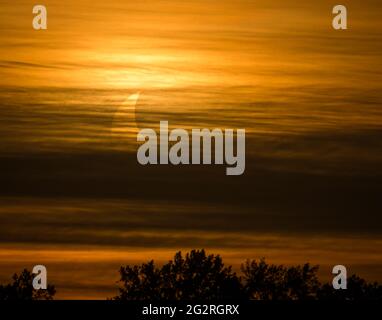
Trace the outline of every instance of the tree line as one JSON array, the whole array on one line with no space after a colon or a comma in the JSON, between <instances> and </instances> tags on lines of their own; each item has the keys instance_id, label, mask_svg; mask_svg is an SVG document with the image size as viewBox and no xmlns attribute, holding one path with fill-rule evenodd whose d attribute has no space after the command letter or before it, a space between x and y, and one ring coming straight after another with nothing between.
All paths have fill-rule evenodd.
<instances>
[{"instance_id":1,"label":"tree line","mask_svg":"<svg viewBox=\"0 0 382 320\"><path fill-rule=\"evenodd\" d=\"M268 264L265 259L255 260L248 260L241 265L241 274L239 275L232 270L232 266L225 266L220 255L206 254L205 250L192 250L183 256L181 252L177 252L172 260L158 267L153 260L139 265L129 265L120 267L119 291L113 300L146 300L150 301L171 300L270 300L382 300L382 286L376 282L370 283L356 275L350 276L347 280L347 290L335 290L331 283L320 283L318 276L319 266L307 263L303 265L291 266ZM32 285L33 275L25 269L20 275L14 274L12 283L5 285L0 285L0 300L49 300L54 298L56 290L52 284L45 290L35 290Z\"/></svg>"}]
</instances>

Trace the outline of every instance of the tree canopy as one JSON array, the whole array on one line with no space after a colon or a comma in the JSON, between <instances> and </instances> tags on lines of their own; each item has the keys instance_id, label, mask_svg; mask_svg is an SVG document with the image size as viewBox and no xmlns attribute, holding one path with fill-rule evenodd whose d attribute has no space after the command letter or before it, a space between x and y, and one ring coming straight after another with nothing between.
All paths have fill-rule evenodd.
<instances>
[{"instance_id":1,"label":"tree canopy","mask_svg":"<svg viewBox=\"0 0 382 320\"><path fill-rule=\"evenodd\" d=\"M204 250L191 250L184 257L180 251L176 253L173 259L160 266L156 265L153 260L139 265L125 266L120 267L119 293L113 300L225 300L229 299L240 300L345 300L353 301L357 300L382 300L382 286L376 282L370 283L355 274L347 278L347 290L335 290L331 283L320 284L318 277L319 266L306 263L302 265L292 266L269 264L264 259L256 260L247 260L241 267L241 274L237 275L230 266L225 265L220 255L211 254L207 255ZM30 271L25 269L19 274L14 274L11 284L0 285L0 300L52 300L56 292L55 286L49 284L46 290L35 290L32 284L34 276Z\"/></svg>"},{"instance_id":2,"label":"tree canopy","mask_svg":"<svg viewBox=\"0 0 382 320\"><path fill-rule=\"evenodd\" d=\"M219 255L206 255L205 250L193 250L184 257L179 252L175 254L174 259L165 264L160 268L155 266L153 261L137 266L129 267L131 266L121 267L120 271L121 279L120 294L114 299L123 300L192 300L197 299L204 300L240 298L242 294L240 280L231 269L231 267L225 267Z\"/></svg>"},{"instance_id":3,"label":"tree canopy","mask_svg":"<svg viewBox=\"0 0 382 320\"><path fill-rule=\"evenodd\" d=\"M355 275L348 278L348 290L334 290L332 284L320 284L317 274L320 266L307 263L303 265L291 266L268 264L265 259L255 260L247 260L241 267L242 275L238 276L233 270L231 266L225 266L220 255L207 255L204 250L193 250L183 257L181 252L177 252L172 260L160 267L155 265L153 260L140 265L120 267L119 295L113 298L119 300L219 300L223 299L280 300L314 300L318 299L343 300L377 299L382 301L382 286L377 283L368 283L363 279Z\"/></svg>"},{"instance_id":4,"label":"tree canopy","mask_svg":"<svg viewBox=\"0 0 382 320\"><path fill-rule=\"evenodd\" d=\"M56 292L54 285L48 285L46 290L37 290L33 288L32 282L34 277L32 273L25 269L19 274L14 274L12 278L13 282L6 285L0 285L0 300L52 300Z\"/></svg>"}]
</instances>

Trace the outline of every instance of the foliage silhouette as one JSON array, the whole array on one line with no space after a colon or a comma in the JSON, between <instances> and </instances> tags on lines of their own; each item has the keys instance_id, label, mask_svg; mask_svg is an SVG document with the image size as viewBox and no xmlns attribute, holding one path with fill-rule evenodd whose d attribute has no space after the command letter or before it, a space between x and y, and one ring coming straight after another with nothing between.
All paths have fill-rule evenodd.
<instances>
[{"instance_id":1,"label":"foliage silhouette","mask_svg":"<svg viewBox=\"0 0 382 320\"><path fill-rule=\"evenodd\" d=\"M183 257L181 252L177 252L172 260L160 267L156 267L153 260L139 265L120 267L120 282L119 295L112 299L119 300L222 300L230 299L239 300L344 300L354 301L363 300L382 300L382 286L375 282L369 283L355 275L347 278L347 290L334 290L331 283L320 285L317 274L319 266L312 266L307 263L301 266L290 266L267 264L265 259L255 260L248 260L241 266L242 276L237 276L230 266L225 266L221 257L213 254L207 255L204 250L192 250ZM0 285L0 300L52 300L56 292L55 287L49 284L47 290L35 290L32 285L33 277L32 273L25 269L19 274L14 274L12 283L5 285Z\"/></svg>"},{"instance_id":2,"label":"foliage silhouette","mask_svg":"<svg viewBox=\"0 0 382 320\"><path fill-rule=\"evenodd\" d=\"M268 265L265 261L265 259L261 259L259 263L254 260L248 261L242 265L243 279L244 284L243 287L245 293L248 298L258 300L301 300L314 299L320 285L317 275L318 266L311 266L307 263L302 266L298 266L286 267L282 265Z\"/></svg>"},{"instance_id":3,"label":"foliage silhouette","mask_svg":"<svg viewBox=\"0 0 382 320\"><path fill-rule=\"evenodd\" d=\"M382 300L382 285L380 285L376 282L372 283L368 283L363 279L355 275L353 275L347 279L347 290L334 290L331 284L325 283L320 289L317 294L317 299L328 300L346 300L350 301L369 300Z\"/></svg>"},{"instance_id":4,"label":"foliage silhouette","mask_svg":"<svg viewBox=\"0 0 382 320\"><path fill-rule=\"evenodd\" d=\"M219 255L206 255L205 250L192 250L183 258L181 252L177 252L172 260L160 267L156 267L153 260L138 266L126 266L120 268L120 282L119 295L113 298L117 300L217 300L231 299L242 300L248 299L257 300L358 300L366 299L382 300L382 286L377 283L369 283L355 275L348 278L348 290L334 290L331 284L321 285L317 276L319 265L312 266L308 263L290 267L279 265L267 264L265 259L255 260L248 260L241 266L242 276L238 277L232 270L231 266L224 266L222 259Z\"/></svg>"},{"instance_id":5,"label":"foliage silhouette","mask_svg":"<svg viewBox=\"0 0 382 320\"><path fill-rule=\"evenodd\" d=\"M150 261L149 263L131 267L129 266L121 267L120 271L122 287L119 290L121 294L113 299L119 300L190 300L237 299L242 297L243 292L241 286L240 279L232 272L231 267L225 267L220 256L211 254L207 256L204 250L193 250L183 258L180 252L176 253L173 260L164 265L160 268L155 267L154 262Z\"/></svg>"},{"instance_id":6,"label":"foliage silhouette","mask_svg":"<svg viewBox=\"0 0 382 320\"><path fill-rule=\"evenodd\" d=\"M25 269L19 274L21 275L14 274L12 278L14 282L6 285L0 285L0 300L52 300L56 292L54 285L48 285L46 290L37 290L33 288L32 282L34 277L32 273Z\"/></svg>"}]
</instances>

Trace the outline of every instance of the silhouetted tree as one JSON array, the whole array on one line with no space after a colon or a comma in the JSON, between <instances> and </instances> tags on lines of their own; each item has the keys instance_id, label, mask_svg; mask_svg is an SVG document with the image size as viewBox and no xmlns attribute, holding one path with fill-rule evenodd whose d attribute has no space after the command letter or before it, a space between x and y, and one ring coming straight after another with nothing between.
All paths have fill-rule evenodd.
<instances>
[{"instance_id":1,"label":"silhouetted tree","mask_svg":"<svg viewBox=\"0 0 382 320\"><path fill-rule=\"evenodd\" d=\"M308 264L291 266L267 264L265 259L255 260L248 260L241 267L243 276L239 278L232 270L231 266L225 267L219 255L206 255L205 250L193 250L183 258L181 252L175 254L174 259L160 267L156 267L153 261L137 266L128 266L120 268L120 294L113 299L124 300L187 300L236 299L273 300L297 300L330 299L359 300L365 299L382 300L382 286L376 283L369 283L355 275L347 279L347 290L334 290L331 284L320 285L317 274L319 267Z\"/></svg>"},{"instance_id":2,"label":"silhouetted tree","mask_svg":"<svg viewBox=\"0 0 382 320\"><path fill-rule=\"evenodd\" d=\"M310 266L308 263L301 266L286 267L282 265L268 265L263 258L258 263L255 259L251 261L247 260L242 266L244 286L244 292L249 299L262 300L283 300L314 299L320 285L317 276L318 266Z\"/></svg>"},{"instance_id":3,"label":"silhouetted tree","mask_svg":"<svg viewBox=\"0 0 382 320\"><path fill-rule=\"evenodd\" d=\"M14 274L12 278L14 282L6 285L0 285L0 300L52 300L56 292L54 285L48 285L47 290L34 290L32 283L34 277L32 273L25 269L19 274L21 275Z\"/></svg>"},{"instance_id":4,"label":"silhouetted tree","mask_svg":"<svg viewBox=\"0 0 382 320\"><path fill-rule=\"evenodd\" d=\"M347 279L347 290L334 290L332 284L327 283L322 286L318 292L317 298L321 300L347 300L351 301L362 300L382 300L382 286L375 282L373 283L368 283L363 279L355 275L353 275Z\"/></svg>"},{"instance_id":5,"label":"silhouetted tree","mask_svg":"<svg viewBox=\"0 0 382 320\"><path fill-rule=\"evenodd\" d=\"M160 270L155 267L153 260L138 266L134 266L132 267L128 266L120 268L120 272L122 287L119 289L120 295L114 299L122 300L159 300L162 298L161 293L161 285L162 287L161 279Z\"/></svg>"},{"instance_id":6,"label":"silhouetted tree","mask_svg":"<svg viewBox=\"0 0 382 320\"><path fill-rule=\"evenodd\" d=\"M119 290L121 294L113 299L126 300L188 300L199 299L203 300L220 299L240 299L242 295L240 280L232 271L230 267L225 267L219 255L206 255L205 250L193 250L183 258L180 252L176 253L173 260L164 265L160 268L156 268L153 261L137 266L129 267L131 266L121 267L120 272L121 277L120 281L122 285Z\"/></svg>"}]
</instances>

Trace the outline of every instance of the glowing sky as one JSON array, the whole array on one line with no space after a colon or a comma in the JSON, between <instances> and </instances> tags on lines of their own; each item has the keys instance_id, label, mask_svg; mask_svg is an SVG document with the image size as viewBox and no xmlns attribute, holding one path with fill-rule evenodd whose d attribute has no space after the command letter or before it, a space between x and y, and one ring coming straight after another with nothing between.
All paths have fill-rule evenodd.
<instances>
[{"instance_id":1,"label":"glowing sky","mask_svg":"<svg viewBox=\"0 0 382 320\"><path fill-rule=\"evenodd\" d=\"M208 1L84 1L43 1L48 10L48 31L32 30L32 1L2 1L0 10L0 200L0 281L5 282L13 272L42 263L46 263L51 281L58 285L58 298L102 298L113 295L119 265L154 258L165 262L176 250L205 247L237 266L247 258L265 257L277 263L302 263L309 261L323 266L322 277L327 278L332 264L345 264L352 271L372 280L382 280L381 220L382 162L382 26L380 1L345 1L349 14L349 31L334 31L331 26L333 1L243 1L212 0ZM247 132L247 168L244 177L227 178L222 167L140 167L136 162L135 127L156 127L163 118L173 127L245 128ZM127 98L139 91L140 95L133 118L123 109Z\"/></svg>"}]
</instances>

